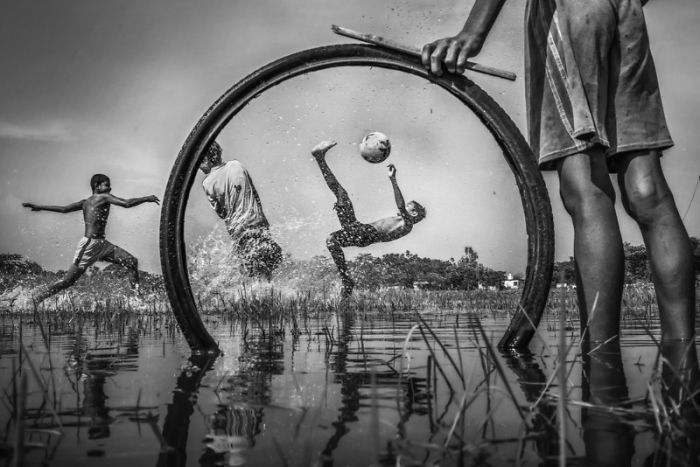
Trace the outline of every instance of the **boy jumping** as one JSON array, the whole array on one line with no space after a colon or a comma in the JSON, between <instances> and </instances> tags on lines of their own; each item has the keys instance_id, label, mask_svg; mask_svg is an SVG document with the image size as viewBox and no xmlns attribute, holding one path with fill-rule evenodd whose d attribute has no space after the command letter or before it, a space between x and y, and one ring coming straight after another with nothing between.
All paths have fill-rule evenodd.
<instances>
[{"instance_id":1,"label":"boy jumping","mask_svg":"<svg viewBox=\"0 0 700 467\"><path fill-rule=\"evenodd\" d=\"M110 194L111 189L110 180L106 175L96 174L91 177L90 185L92 189L92 195L86 199L63 206L38 205L31 203L23 203L22 206L29 208L33 211L48 211L66 213L82 210L85 227L84 236L78 243L74 259L67 272L62 279L41 290L32 292L32 298L37 304L50 296L73 285L89 266L98 261L106 261L126 267L131 273L130 281L132 288L137 289L139 284L138 261L134 256L105 239L105 231L111 205L129 208L148 202L159 204L159 199L153 195L139 198L123 199Z\"/></svg>"},{"instance_id":2,"label":"boy jumping","mask_svg":"<svg viewBox=\"0 0 700 467\"><path fill-rule=\"evenodd\" d=\"M283 258L282 249L272 237L268 221L264 214L261 201L250 175L241 162L235 159L226 162L222 157L223 151L218 142L213 142L208 149L199 168L206 176L201 185L211 206L219 217L224 220L227 230L235 245L235 250L241 261L244 270L249 277L262 277L269 281L273 272L281 263Z\"/></svg>"},{"instance_id":3,"label":"boy jumping","mask_svg":"<svg viewBox=\"0 0 700 467\"><path fill-rule=\"evenodd\" d=\"M359 222L356 218L352 203L345 189L341 186L325 161L325 153L337 144L335 141L322 141L311 150L312 154L318 164L328 186L335 195L337 200L334 207L342 228L330 234L326 241L327 246L339 272L342 283L342 295L345 299L352 294L354 283L349 274L342 248L351 246L358 247L365 247L378 242L388 242L403 237L412 231L414 224L424 219L426 215L426 209L416 201L405 202L396 180L396 169L393 164L389 164L389 178L393 187L394 195L398 210L398 214L366 224Z\"/></svg>"}]
</instances>

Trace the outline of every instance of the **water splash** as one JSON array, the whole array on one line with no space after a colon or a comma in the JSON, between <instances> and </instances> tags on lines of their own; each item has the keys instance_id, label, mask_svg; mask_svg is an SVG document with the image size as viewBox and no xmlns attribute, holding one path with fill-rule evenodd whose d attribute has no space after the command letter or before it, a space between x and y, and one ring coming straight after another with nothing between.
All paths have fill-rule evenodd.
<instances>
[{"instance_id":1,"label":"water splash","mask_svg":"<svg viewBox=\"0 0 700 467\"><path fill-rule=\"evenodd\" d=\"M340 288L335 267L330 258L323 256L315 256L308 259L295 259L290 253L285 253L281 265L273 272L270 280L249 277L246 273L241 260L235 250L233 242L223 228L217 224L209 234L188 245L188 267L192 287L196 297L201 301L221 300L225 303L256 295L265 295L274 292L284 298L296 297L300 295L309 295L326 297L337 295Z\"/></svg>"}]
</instances>

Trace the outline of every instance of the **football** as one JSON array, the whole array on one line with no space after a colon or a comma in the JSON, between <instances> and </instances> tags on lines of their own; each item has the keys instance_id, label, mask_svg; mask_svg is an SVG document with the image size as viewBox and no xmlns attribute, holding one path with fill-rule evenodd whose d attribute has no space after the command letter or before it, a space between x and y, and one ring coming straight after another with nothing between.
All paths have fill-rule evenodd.
<instances>
[{"instance_id":1,"label":"football","mask_svg":"<svg viewBox=\"0 0 700 467\"><path fill-rule=\"evenodd\" d=\"M380 163L387 159L391 151L391 145L390 141L386 135L380 132L371 132L364 137L361 142L359 147L361 156L367 161L371 163Z\"/></svg>"}]
</instances>

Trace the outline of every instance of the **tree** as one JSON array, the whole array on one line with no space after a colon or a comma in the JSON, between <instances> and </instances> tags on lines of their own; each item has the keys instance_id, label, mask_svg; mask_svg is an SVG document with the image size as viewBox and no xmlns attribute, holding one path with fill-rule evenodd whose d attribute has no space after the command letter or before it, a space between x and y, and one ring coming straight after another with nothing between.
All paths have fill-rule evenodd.
<instances>
[{"instance_id":1,"label":"tree","mask_svg":"<svg viewBox=\"0 0 700 467\"><path fill-rule=\"evenodd\" d=\"M555 262L553 266L552 285L559 283L574 284L576 281L575 262L573 257L569 257L568 261L559 262Z\"/></svg>"},{"instance_id":2,"label":"tree","mask_svg":"<svg viewBox=\"0 0 700 467\"><path fill-rule=\"evenodd\" d=\"M464 251L464 260L469 264L475 264L477 261L479 257L477 252L470 246L465 246Z\"/></svg>"},{"instance_id":3,"label":"tree","mask_svg":"<svg viewBox=\"0 0 700 467\"><path fill-rule=\"evenodd\" d=\"M0 273L3 277L14 275L39 274L43 273L43 268L37 263L29 260L19 254L13 253L0 254Z\"/></svg>"},{"instance_id":4,"label":"tree","mask_svg":"<svg viewBox=\"0 0 700 467\"><path fill-rule=\"evenodd\" d=\"M361 253L354 260L349 262L349 270L351 275L354 279L357 287L372 290L376 290L384 284L386 279L386 271L384 266L379 259L368 253Z\"/></svg>"},{"instance_id":5,"label":"tree","mask_svg":"<svg viewBox=\"0 0 700 467\"><path fill-rule=\"evenodd\" d=\"M649 282L651 279L651 273L649 267L647 251L645 245L632 245L626 241L623 246L625 259L625 283L644 282Z\"/></svg>"},{"instance_id":6,"label":"tree","mask_svg":"<svg viewBox=\"0 0 700 467\"><path fill-rule=\"evenodd\" d=\"M462 275L462 283L460 288L468 290L478 287L478 278L479 272L478 253L470 246L466 246L464 249L464 256L458 260L457 265L458 269Z\"/></svg>"}]
</instances>

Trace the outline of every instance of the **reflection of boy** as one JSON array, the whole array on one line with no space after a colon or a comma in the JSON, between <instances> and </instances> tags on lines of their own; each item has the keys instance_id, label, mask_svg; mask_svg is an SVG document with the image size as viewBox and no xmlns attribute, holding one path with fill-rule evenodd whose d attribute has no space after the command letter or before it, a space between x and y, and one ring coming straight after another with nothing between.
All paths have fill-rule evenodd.
<instances>
[{"instance_id":1,"label":"reflection of boy","mask_svg":"<svg viewBox=\"0 0 700 467\"><path fill-rule=\"evenodd\" d=\"M262 205L249 173L238 160L232 160L225 163L222 159L222 148L218 143L212 142L199 168L206 176L202 183L204 191L212 207L218 216L224 220L228 233L234 241L236 250L249 276L262 276L269 280L272 273L282 261L282 249L272 238L269 231L269 224L263 212Z\"/></svg>"},{"instance_id":2,"label":"reflection of boy","mask_svg":"<svg viewBox=\"0 0 700 467\"><path fill-rule=\"evenodd\" d=\"M138 288L139 281L138 262L134 256L119 247L114 245L105 239L105 231L111 205L129 208L148 202L159 203L159 199L153 195L139 198L123 199L111 194L110 179L104 174L95 174L91 179L90 184L93 194L86 199L63 206L49 206L26 203L21 204L33 211L49 211L63 213L78 211L82 210L85 226L84 237L79 241L73 262L64 277L59 281L40 291L33 294L33 299L38 302L74 284L81 275L85 272L86 268L98 261L106 261L126 267L131 273L130 281L133 288Z\"/></svg>"},{"instance_id":3,"label":"reflection of boy","mask_svg":"<svg viewBox=\"0 0 700 467\"><path fill-rule=\"evenodd\" d=\"M582 328L586 326L592 340L604 341L618 334L624 272L623 244L615 208L615 192L609 174L616 171L624 209L639 225L649 256L656 292L664 338L690 340L694 334L695 296L691 245L660 164L661 150L673 145L666 124L642 8L645 0L528 0L526 10L526 95L530 143L539 159L541 169L557 169L563 203L573 222L578 296ZM476 0L461 33L424 45L422 63L434 74L441 75L444 67L451 72L463 72L468 58L478 54L505 0Z\"/></svg>"},{"instance_id":4,"label":"reflection of boy","mask_svg":"<svg viewBox=\"0 0 700 467\"><path fill-rule=\"evenodd\" d=\"M392 241L400 238L412 231L413 225L425 218L426 209L414 200L406 204L396 181L396 170L393 164L389 164L389 176L393 189L398 211L397 215L380 219L368 224L360 223L356 218L352 203L345 189L341 186L325 161L325 153L338 143L324 140L312 149L312 154L319 166L327 184L336 197L337 201L334 207L342 228L330 234L327 240L327 246L338 269L343 286L342 294L345 298L350 296L354 287L354 283L349 274L342 248L351 246L358 247L365 247L375 243Z\"/></svg>"}]
</instances>

